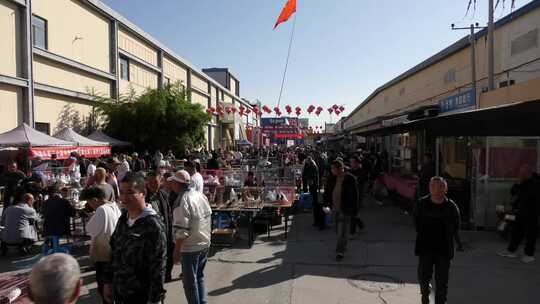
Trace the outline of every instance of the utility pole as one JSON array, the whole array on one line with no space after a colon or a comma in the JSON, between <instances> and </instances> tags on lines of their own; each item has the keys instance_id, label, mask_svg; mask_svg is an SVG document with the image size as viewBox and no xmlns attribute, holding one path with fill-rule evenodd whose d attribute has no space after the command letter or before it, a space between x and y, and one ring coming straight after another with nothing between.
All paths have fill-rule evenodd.
<instances>
[{"instance_id":1,"label":"utility pole","mask_svg":"<svg viewBox=\"0 0 540 304\"><path fill-rule=\"evenodd\" d=\"M475 29L483 29L486 27L480 27L478 23L474 24L471 24L470 27L455 27L455 24L451 24L452 30L464 30L466 29L470 31L469 41L471 45L471 57L470 61L471 67L471 80L472 92L475 99L475 108L478 108L477 95L477 89L476 66L476 48L475 43L476 45Z\"/></svg>"},{"instance_id":2,"label":"utility pole","mask_svg":"<svg viewBox=\"0 0 540 304\"><path fill-rule=\"evenodd\" d=\"M470 27L470 31L471 55L471 77L472 89L473 95L475 99L475 108L478 108L477 91L476 67L476 48L475 43L476 45L475 30L475 25L471 23Z\"/></svg>"},{"instance_id":3,"label":"utility pole","mask_svg":"<svg viewBox=\"0 0 540 304\"><path fill-rule=\"evenodd\" d=\"M490 91L495 89L494 70L494 12L494 0L489 0L489 7L488 30L488 90Z\"/></svg>"}]
</instances>

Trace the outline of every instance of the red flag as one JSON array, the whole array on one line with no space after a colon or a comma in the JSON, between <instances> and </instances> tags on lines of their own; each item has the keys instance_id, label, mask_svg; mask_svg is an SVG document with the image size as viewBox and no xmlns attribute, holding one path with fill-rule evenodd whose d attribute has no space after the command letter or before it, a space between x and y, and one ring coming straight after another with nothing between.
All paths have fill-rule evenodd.
<instances>
[{"instance_id":1,"label":"red flag","mask_svg":"<svg viewBox=\"0 0 540 304\"><path fill-rule=\"evenodd\" d=\"M296 0L288 0L279 17L274 27L274 29L280 24L287 21L296 11Z\"/></svg>"}]
</instances>

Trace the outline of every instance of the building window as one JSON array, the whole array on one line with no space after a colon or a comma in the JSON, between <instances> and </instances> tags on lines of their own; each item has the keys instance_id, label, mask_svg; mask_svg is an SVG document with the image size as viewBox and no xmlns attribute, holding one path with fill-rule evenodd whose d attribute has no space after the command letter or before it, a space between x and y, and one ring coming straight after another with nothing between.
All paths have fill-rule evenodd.
<instances>
[{"instance_id":1,"label":"building window","mask_svg":"<svg viewBox=\"0 0 540 304\"><path fill-rule=\"evenodd\" d=\"M50 123L36 122L35 123L35 128L36 130L46 134L49 135L50 135Z\"/></svg>"},{"instance_id":2,"label":"building window","mask_svg":"<svg viewBox=\"0 0 540 304\"><path fill-rule=\"evenodd\" d=\"M405 94L405 88L401 88L399 91L399 95L402 96Z\"/></svg>"},{"instance_id":3,"label":"building window","mask_svg":"<svg viewBox=\"0 0 540 304\"><path fill-rule=\"evenodd\" d=\"M32 40L33 46L38 47L43 49L47 49L48 45L47 44L47 21L44 19L40 17L33 15L32 18Z\"/></svg>"},{"instance_id":4,"label":"building window","mask_svg":"<svg viewBox=\"0 0 540 304\"><path fill-rule=\"evenodd\" d=\"M170 78L169 78L165 76L164 75L163 81L163 85L165 86L169 86L170 84Z\"/></svg>"},{"instance_id":5,"label":"building window","mask_svg":"<svg viewBox=\"0 0 540 304\"><path fill-rule=\"evenodd\" d=\"M515 80L511 79L510 80L506 80L499 83L499 87L501 88L513 85L515 84Z\"/></svg>"},{"instance_id":6,"label":"building window","mask_svg":"<svg viewBox=\"0 0 540 304\"><path fill-rule=\"evenodd\" d=\"M517 55L534 48L538 48L538 33L539 31L537 27L536 29L530 31L518 37L511 42L511 56Z\"/></svg>"},{"instance_id":7,"label":"building window","mask_svg":"<svg viewBox=\"0 0 540 304\"><path fill-rule=\"evenodd\" d=\"M456 81L456 71L455 69L451 69L445 74L444 79L444 83L447 84L452 83Z\"/></svg>"},{"instance_id":8,"label":"building window","mask_svg":"<svg viewBox=\"0 0 540 304\"><path fill-rule=\"evenodd\" d=\"M120 60L120 78L125 80L129 81L129 63L128 59L121 57Z\"/></svg>"}]
</instances>

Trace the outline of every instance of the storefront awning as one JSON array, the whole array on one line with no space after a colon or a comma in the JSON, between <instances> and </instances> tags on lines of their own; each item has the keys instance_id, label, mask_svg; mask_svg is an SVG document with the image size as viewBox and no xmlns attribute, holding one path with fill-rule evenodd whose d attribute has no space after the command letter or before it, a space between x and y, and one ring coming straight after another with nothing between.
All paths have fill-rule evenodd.
<instances>
[{"instance_id":1,"label":"storefront awning","mask_svg":"<svg viewBox=\"0 0 540 304\"><path fill-rule=\"evenodd\" d=\"M364 136L373 135L383 135L404 133L416 130L428 130L432 135L447 136L536 136L540 135L540 100L530 101L503 105L482 109L476 109L455 113L441 114L437 116L404 122L405 123L385 127L379 125L371 129L355 134Z\"/></svg>"},{"instance_id":2,"label":"storefront awning","mask_svg":"<svg viewBox=\"0 0 540 304\"><path fill-rule=\"evenodd\" d=\"M398 130L425 129L430 131L433 135L448 136L536 136L540 135L540 100L537 100L504 105L482 109L471 110L457 113L438 116L409 122L396 129Z\"/></svg>"}]
</instances>

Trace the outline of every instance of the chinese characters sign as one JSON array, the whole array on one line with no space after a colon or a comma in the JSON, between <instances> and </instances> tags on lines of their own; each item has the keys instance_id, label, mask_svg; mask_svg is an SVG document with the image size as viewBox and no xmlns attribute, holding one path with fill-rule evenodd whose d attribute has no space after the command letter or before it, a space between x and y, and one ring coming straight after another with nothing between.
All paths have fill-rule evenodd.
<instances>
[{"instance_id":1,"label":"chinese characters sign","mask_svg":"<svg viewBox=\"0 0 540 304\"><path fill-rule=\"evenodd\" d=\"M470 90L465 92L451 96L440 101L439 100L440 111L441 113L454 111L461 110L472 107L476 105L475 95L472 90Z\"/></svg>"}]
</instances>

